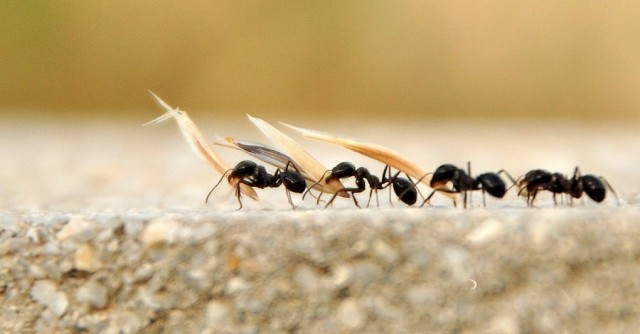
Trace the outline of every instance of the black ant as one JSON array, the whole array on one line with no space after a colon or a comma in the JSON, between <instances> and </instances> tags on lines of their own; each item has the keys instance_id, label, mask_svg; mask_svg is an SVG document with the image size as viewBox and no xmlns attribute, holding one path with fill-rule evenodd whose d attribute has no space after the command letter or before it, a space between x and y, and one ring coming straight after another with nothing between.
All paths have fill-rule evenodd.
<instances>
[{"instance_id":1,"label":"black ant","mask_svg":"<svg viewBox=\"0 0 640 334\"><path fill-rule=\"evenodd\" d=\"M557 205L556 194L566 194L570 195L570 199L575 198L581 198L583 193L586 193L589 198L599 203L603 201L606 196L607 187L613 194L618 204L620 204L617 194L605 178L592 175L581 175L579 167L575 167L573 178L568 179L563 175L559 173L551 173L545 170L537 169L530 171L520 180L518 184L520 188L519 194L523 194L526 189L527 199L527 206L532 207L538 190L547 190L553 192L554 205Z\"/></svg>"},{"instance_id":2,"label":"black ant","mask_svg":"<svg viewBox=\"0 0 640 334\"><path fill-rule=\"evenodd\" d=\"M532 207L535 199L540 190L546 190L552 192L553 195L554 205L557 205L556 195L561 194L572 194L572 182L568 180L565 176L559 173L552 173L546 170L540 169L535 169L526 173L522 179L518 182L519 190L518 195L526 194L527 198L527 206Z\"/></svg>"},{"instance_id":3,"label":"black ant","mask_svg":"<svg viewBox=\"0 0 640 334\"><path fill-rule=\"evenodd\" d=\"M471 174L470 162L467 162L467 172L451 164L444 164L438 167L434 173L430 182L430 186L434 189L430 195L425 200L422 205L428 202L436 192L443 192L452 194L463 193L463 206L467 209L467 191L481 190L483 197L483 206L486 206L485 192L494 197L499 198L503 198L506 193L507 189L505 182L500 178L499 174L506 174L513 182L513 178L504 169L495 173L489 172L481 174L474 178ZM451 184L452 189L446 188L449 181ZM457 203L454 197L453 202L457 208Z\"/></svg>"},{"instance_id":4,"label":"black ant","mask_svg":"<svg viewBox=\"0 0 640 334\"><path fill-rule=\"evenodd\" d=\"M350 177L355 177L356 187L346 187L334 193L330 200L326 203L325 208L329 206L335 199L339 193L343 191L352 193L352 197L355 205L360 208L360 206L356 198L353 194L363 192L366 188L365 179L370 188L369 199L366 206L369 207L373 193L375 192L377 206L379 206L378 195L377 191L385 188L391 185L394 191L403 202L409 205L415 204L417 197L417 191L414 184L409 180L399 177L400 171L393 176L388 165L384 167L382 180L378 177L370 173L368 169L364 167L355 167L351 162L342 162L324 174L330 173L325 179L325 183L335 179L342 179ZM319 203L320 197L317 198ZM313 188L312 185L309 189Z\"/></svg>"},{"instance_id":5,"label":"black ant","mask_svg":"<svg viewBox=\"0 0 640 334\"><path fill-rule=\"evenodd\" d=\"M220 183L226 174L230 172L228 178L229 182L235 181L235 194L240 205L239 210L243 207L241 200L240 184L245 184L251 187L263 189L268 187L272 188L276 188L282 185L286 188L287 199L294 210L296 206L292 203L290 192L303 193L306 188L306 181L290 160L287 164L283 172L278 168L274 174L269 174L266 170L264 166L258 165L254 161L245 160L240 162L232 169L226 171L218 182L211 190L204 201L207 203L210 195L213 191ZM294 171L289 171L289 166L293 167Z\"/></svg>"}]
</instances>

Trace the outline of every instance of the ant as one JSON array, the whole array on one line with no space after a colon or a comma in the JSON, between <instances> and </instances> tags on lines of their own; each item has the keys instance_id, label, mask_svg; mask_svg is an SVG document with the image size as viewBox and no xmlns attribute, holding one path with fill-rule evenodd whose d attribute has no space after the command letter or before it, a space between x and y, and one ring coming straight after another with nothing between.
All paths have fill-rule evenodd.
<instances>
[{"instance_id":1,"label":"ant","mask_svg":"<svg viewBox=\"0 0 640 334\"><path fill-rule=\"evenodd\" d=\"M579 167L575 167L574 173L572 178L568 179L563 175L559 173L551 173L545 170L537 169L528 172L518 184L520 188L519 194L524 194L526 189L527 201L527 206L532 207L538 190L547 190L553 192L554 205L557 205L556 194L566 194L570 195L570 199L576 198L577 199L582 197L585 192L589 198L599 203L603 201L606 196L606 192L607 188L611 191L619 205L619 199L615 191L604 177L600 177L592 175L581 175Z\"/></svg>"},{"instance_id":2,"label":"ant","mask_svg":"<svg viewBox=\"0 0 640 334\"><path fill-rule=\"evenodd\" d=\"M535 169L526 173L518 183L519 189L518 195L527 195L527 206L532 208L535 198L540 190L549 190L553 195L554 205L557 205L556 195L565 193L570 194L572 193L572 183L563 175L559 173L552 173L546 170L540 169Z\"/></svg>"},{"instance_id":3,"label":"ant","mask_svg":"<svg viewBox=\"0 0 640 334\"><path fill-rule=\"evenodd\" d=\"M345 191L353 194L363 192L366 187L365 179L369 185L370 189L367 207L369 207L373 193L375 192L377 206L379 206L378 194L377 191L385 188L391 185L394 191L403 202L409 205L413 205L417 200L417 189L412 181L399 177L400 171L391 176L391 171L388 165L384 167L382 180L378 177L370 173L368 169L364 167L355 167L351 162L341 162L333 168L324 173L329 173L324 182L328 182L337 179L342 179L350 177L355 177L356 187L346 187L334 193L330 200L326 203L325 208L329 206L335 199L340 192ZM355 205L359 208L361 208L355 196L352 196ZM319 203L320 197L317 198ZM313 188L312 185L309 189Z\"/></svg>"},{"instance_id":4,"label":"ant","mask_svg":"<svg viewBox=\"0 0 640 334\"><path fill-rule=\"evenodd\" d=\"M463 207L467 208L467 191L481 190L483 197L483 206L486 206L485 192L494 197L499 198L503 198L507 190L505 182L500 178L499 174L505 174L515 183L510 174L503 169L495 173L489 172L481 174L474 178L471 174L470 162L467 162L467 172L451 164L444 164L438 167L434 173L430 182L430 186L434 189L430 195L423 202L422 206L429 201L436 192L443 192L452 194L463 193ZM445 186L451 181L451 190ZM457 207L457 203L454 197L453 202L455 207Z\"/></svg>"},{"instance_id":5,"label":"ant","mask_svg":"<svg viewBox=\"0 0 640 334\"><path fill-rule=\"evenodd\" d=\"M272 188L276 188L282 185L286 188L287 198L293 209L296 208L291 199L290 192L303 193L306 188L306 182L303 176L299 172L293 163L290 160L283 171L278 168L274 174L269 174L266 170L264 166L258 165L254 161L244 160L237 164L234 168L226 171L218 182L210 191L205 200L206 204L210 196L213 191L220 183L226 174L230 172L228 178L229 182L234 181L236 185L235 194L240 205L237 211L243 207L241 200L240 184L245 184L251 187L263 189L268 187ZM293 167L294 171L289 171L289 166Z\"/></svg>"}]
</instances>

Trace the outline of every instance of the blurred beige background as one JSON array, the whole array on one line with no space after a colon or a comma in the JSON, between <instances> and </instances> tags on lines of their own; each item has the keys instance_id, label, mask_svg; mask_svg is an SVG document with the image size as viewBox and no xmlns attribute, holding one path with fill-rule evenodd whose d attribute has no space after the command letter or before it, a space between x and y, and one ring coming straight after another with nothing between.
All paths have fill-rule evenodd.
<instances>
[{"instance_id":1,"label":"blurred beige background","mask_svg":"<svg viewBox=\"0 0 640 334\"><path fill-rule=\"evenodd\" d=\"M3 1L0 5L0 111L6 115L17 111L58 116L84 117L111 112L111 116L122 116L157 109L147 94L148 88L183 109L204 113L257 113L287 119L304 114L319 117L379 117L417 120L467 118L528 119L571 119L605 121L639 120L640 101L640 4L636 1L478 1L404 2L374 1L187 1L138 1Z\"/></svg>"}]
</instances>

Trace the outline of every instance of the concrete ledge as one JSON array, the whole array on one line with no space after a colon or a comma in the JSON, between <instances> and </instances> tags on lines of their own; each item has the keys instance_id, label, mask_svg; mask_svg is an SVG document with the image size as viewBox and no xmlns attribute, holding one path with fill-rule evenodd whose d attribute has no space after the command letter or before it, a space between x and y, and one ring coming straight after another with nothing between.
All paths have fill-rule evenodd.
<instances>
[{"instance_id":1,"label":"concrete ledge","mask_svg":"<svg viewBox=\"0 0 640 334\"><path fill-rule=\"evenodd\" d=\"M516 208L491 211L478 208L465 211L452 209L355 209L210 213L201 211L158 214L149 212L64 214L53 215L3 214L0 237L1 290L0 332L99 332L103 333L170 332L238 333L287 332L323 333L330 332L459 332L502 333L568 332L630 332L640 327L640 213L637 207L582 207L535 209Z\"/></svg>"}]
</instances>

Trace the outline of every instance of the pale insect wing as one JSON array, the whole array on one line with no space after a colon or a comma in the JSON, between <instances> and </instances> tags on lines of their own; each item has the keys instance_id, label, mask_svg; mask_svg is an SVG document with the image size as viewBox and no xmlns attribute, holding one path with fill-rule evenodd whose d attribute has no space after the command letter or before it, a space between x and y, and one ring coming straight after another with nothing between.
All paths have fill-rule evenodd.
<instances>
[{"instance_id":1,"label":"pale insect wing","mask_svg":"<svg viewBox=\"0 0 640 334\"><path fill-rule=\"evenodd\" d=\"M299 170L302 168L296 164L291 157L271 147L260 143L248 141L242 141L236 140L232 137L226 137L224 138L217 138L214 144L238 150L250 155L253 157L280 169L285 169L287 164L290 162Z\"/></svg>"},{"instance_id":2,"label":"pale insect wing","mask_svg":"<svg viewBox=\"0 0 640 334\"><path fill-rule=\"evenodd\" d=\"M152 92L148 92L154 97L156 101L166 112L166 113L143 125L154 124L173 118L175 119L180 129L182 134L194 152L203 159L207 161L214 169L222 174L231 168L223 161L219 155L215 153L211 147L207 142L198 127L189 117L186 112L177 108L174 109ZM242 193L251 198L257 200L258 196L254 189L242 183L240 186ZM229 182L234 187L238 184L235 182Z\"/></svg>"},{"instance_id":3,"label":"pale insect wing","mask_svg":"<svg viewBox=\"0 0 640 334\"><path fill-rule=\"evenodd\" d=\"M420 182L430 186L431 176L427 174L424 170L399 153L393 150L378 144L364 142L346 138L330 133L304 128L294 126L286 123L280 122L282 124L290 128L308 138L333 143L369 157L381 162L410 176L420 180ZM456 195L443 193L447 197L453 198Z\"/></svg>"}]
</instances>

